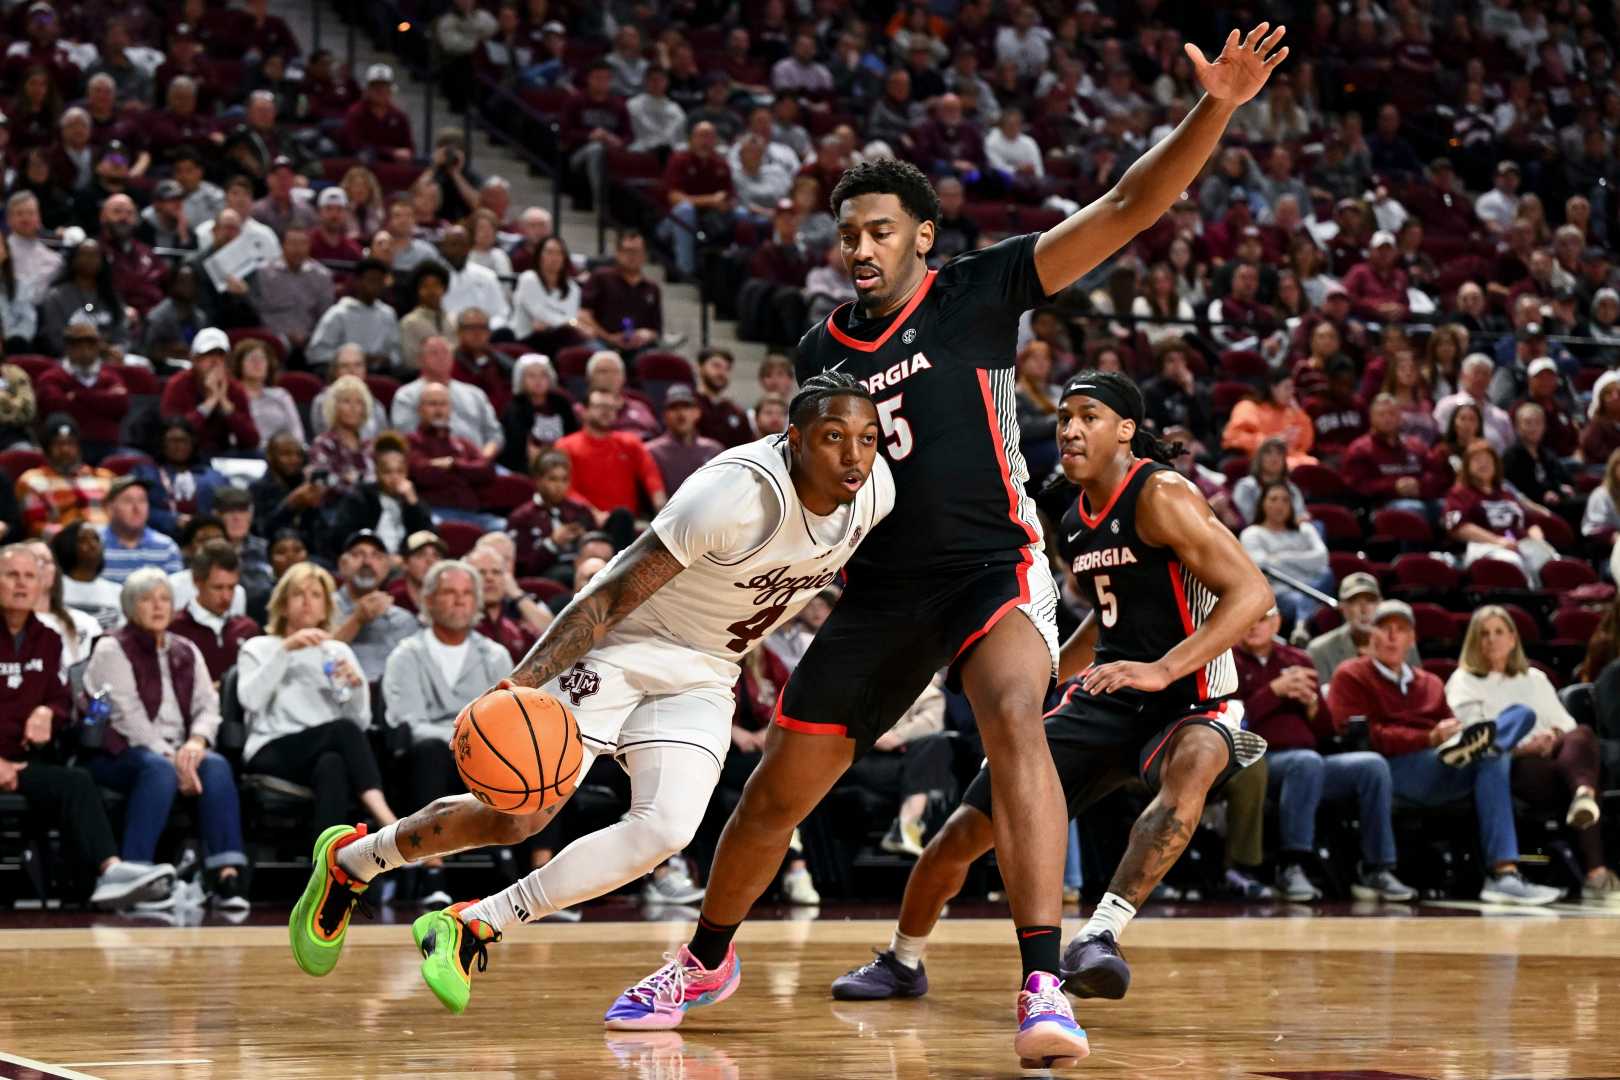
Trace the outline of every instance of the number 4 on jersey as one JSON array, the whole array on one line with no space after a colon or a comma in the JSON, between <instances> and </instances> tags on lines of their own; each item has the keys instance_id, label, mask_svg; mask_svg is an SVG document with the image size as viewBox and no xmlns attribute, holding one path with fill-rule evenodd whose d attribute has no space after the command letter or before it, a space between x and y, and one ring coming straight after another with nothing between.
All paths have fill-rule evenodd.
<instances>
[{"instance_id":1,"label":"number 4 on jersey","mask_svg":"<svg viewBox=\"0 0 1620 1080\"><path fill-rule=\"evenodd\" d=\"M903 399L903 394L898 394L891 398L877 403L877 409L884 434L886 438L891 460L900 460L908 456L914 447L914 440L909 422L899 414Z\"/></svg>"},{"instance_id":2,"label":"number 4 on jersey","mask_svg":"<svg viewBox=\"0 0 1620 1080\"><path fill-rule=\"evenodd\" d=\"M729 625L725 630L735 636L725 645L729 650L740 653L744 652L778 620L786 609L786 605L779 605L760 610L747 618Z\"/></svg>"}]
</instances>

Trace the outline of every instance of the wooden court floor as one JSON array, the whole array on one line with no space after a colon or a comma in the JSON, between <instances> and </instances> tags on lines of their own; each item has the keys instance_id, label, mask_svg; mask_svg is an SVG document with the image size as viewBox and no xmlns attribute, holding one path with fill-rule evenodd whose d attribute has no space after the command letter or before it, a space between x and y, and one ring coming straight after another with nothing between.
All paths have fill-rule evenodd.
<instances>
[{"instance_id":1,"label":"wooden court floor","mask_svg":"<svg viewBox=\"0 0 1620 1080\"><path fill-rule=\"evenodd\" d=\"M847 1078L971 1078L1021 1075L1010 1049L1016 962L1005 922L948 919L927 955L932 991L923 1000L860 1005L832 1002L826 984L888 938L884 921L751 923L739 938L745 973L737 995L668 1036L604 1033L599 1017L616 993L685 936L683 923L598 923L523 928L495 949L464 1017L446 1014L419 983L407 926L356 926L339 969L323 981L306 978L292 965L283 930L273 927L174 929L110 927L0 931L0 1077L99 1077L115 1080L296 1077L593 1078L660 1080ZM1126 936L1136 981L1123 1002L1081 1003L1093 1055L1067 1075L1118 1078L1288 1078L1292 1080L1482 1080L1620 1077L1620 911L1379 918L1320 917L1303 910L1299 918L1141 919Z\"/></svg>"}]
</instances>

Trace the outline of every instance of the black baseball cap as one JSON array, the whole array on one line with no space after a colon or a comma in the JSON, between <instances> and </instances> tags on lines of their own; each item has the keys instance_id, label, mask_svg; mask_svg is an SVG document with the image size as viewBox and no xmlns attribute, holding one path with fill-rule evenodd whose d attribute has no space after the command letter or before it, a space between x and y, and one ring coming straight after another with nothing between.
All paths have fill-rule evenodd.
<instances>
[{"instance_id":1,"label":"black baseball cap","mask_svg":"<svg viewBox=\"0 0 1620 1080\"><path fill-rule=\"evenodd\" d=\"M388 548L376 532L370 529L361 529L349 535L342 546L342 552L346 553L359 544L365 543L370 544L385 555L390 553Z\"/></svg>"},{"instance_id":2,"label":"black baseball cap","mask_svg":"<svg viewBox=\"0 0 1620 1080\"><path fill-rule=\"evenodd\" d=\"M215 510L222 512L246 510L252 508L252 498L247 490L231 485L227 485L217 489L214 496L213 505Z\"/></svg>"}]
</instances>

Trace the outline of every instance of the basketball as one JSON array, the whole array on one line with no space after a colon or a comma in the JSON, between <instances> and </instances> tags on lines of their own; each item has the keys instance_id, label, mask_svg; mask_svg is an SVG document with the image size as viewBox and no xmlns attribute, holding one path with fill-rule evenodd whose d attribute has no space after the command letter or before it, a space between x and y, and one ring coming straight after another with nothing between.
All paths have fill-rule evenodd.
<instances>
[{"instance_id":1,"label":"basketball","mask_svg":"<svg viewBox=\"0 0 1620 1080\"><path fill-rule=\"evenodd\" d=\"M575 717L561 701L536 689L515 687L491 691L469 704L457 718L452 744L457 768L469 791L484 804L506 814L527 815L564 800L575 789L584 751Z\"/></svg>"}]
</instances>

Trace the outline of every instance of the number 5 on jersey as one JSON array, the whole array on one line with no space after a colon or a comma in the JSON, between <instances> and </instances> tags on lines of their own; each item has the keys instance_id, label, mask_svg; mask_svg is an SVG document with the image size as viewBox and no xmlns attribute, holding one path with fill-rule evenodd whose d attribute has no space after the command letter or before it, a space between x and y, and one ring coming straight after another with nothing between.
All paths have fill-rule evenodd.
<instances>
[{"instance_id":1,"label":"number 5 on jersey","mask_svg":"<svg viewBox=\"0 0 1620 1080\"><path fill-rule=\"evenodd\" d=\"M899 414L904 394L897 394L892 398L877 403L877 410L887 443L890 460L900 460L908 456L914 447L914 440L909 422Z\"/></svg>"},{"instance_id":2,"label":"number 5 on jersey","mask_svg":"<svg viewBox=\"0 0 1620 1080\"><path fill-rule=\"evenodd\" d=\"M1110 579L1109 575L1094 575L1093 580L1098 598L1098 611L1103 627L1112 627L1116 624L1118 616L1118 601L1116 596L1109 591Z\"/></svg>"}]
</instances>

